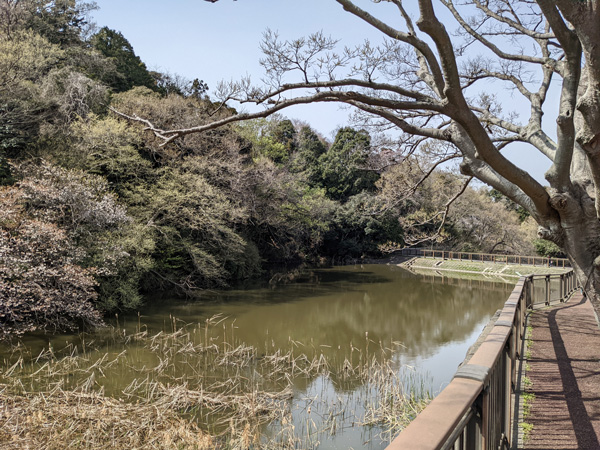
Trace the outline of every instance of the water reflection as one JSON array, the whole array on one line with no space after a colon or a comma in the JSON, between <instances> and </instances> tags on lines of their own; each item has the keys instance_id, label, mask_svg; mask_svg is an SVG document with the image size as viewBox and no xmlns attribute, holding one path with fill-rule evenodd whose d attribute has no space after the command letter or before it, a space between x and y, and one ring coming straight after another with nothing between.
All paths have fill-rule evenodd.
<instances>
[{"instance_id":1,"label":"water reflection","mask_svg":"<svg viewBox=\"0 0 600 450\"><path fill-rule=\"evenodd\" d=\"M340 360L381 347L398 349L405 363L428 359L438 353L440 348L457 342L464 351L443 376L450 379L472 340L472 334L476 337L491 315L503 305L512 289L511 285L496 281L456 279L414 274L396 266L376 265L358 265L311 271L299 282L287 285L240 290L207 292L198 300L184 300L166 296L150 298L142 316L132 315L119 318L118 326L132 333L143 322L150 332L171 331L173 317L186 323L203 323L217 313L229 318L222 326L234 327L237 340L261 349L266 347L287 349L295 346L305 353L321 352ZM33 355L51 344L57 350L69 343L77 344L78 336L66 334L57 336L30 335L24 340ZM97 334L93 339L102 340L102 334Z\"/></svg>"},{"instance_id":2,"label":"water reflection","mask_svg":"<svg viewBox=\"0 0 600 450\"><path fill-rule=\"evenodd\" d=\"M338 353L341 358L348 357L352 349L367 350L367 334L370 346L389 345L393 342L401 342L404 348L402 352L407 356L425 358L435 353L440 346L453 341L462 341L504 304L512 288L510 284L478 282L462 280L445 283L430 277L416 275L395 266L365 265L313 271L301 283L246 291L231 291L206 294L203 302L179 302L168 299L155 299L150 313L141 320L156 329L162 329L165 315L171 314L188 322L201 322L214 314L221 313L235 321L236 334L241 341L260 347L266 345L287 348L292 340L303 346Z\"/></svg>"},{"instance_id":3,"label":"water reflection","mask_svg":"<svg viewBox=\"0 0 600 450\"><path fill-rule=\"evenodd\" d=\"M417 275L394 266L364 265L311 271L300 281L289 285L205 293L200 300L182 300L164 296L151 299L142 316L132 315L119 318L118 327L126 336L135 333L143 325L149 332L170 331L184 324L203 324L217 313L226 319L209 332L224 342L242 342L258 349L258 355L291 350L313 357L322 353L333 363L342 363L346 358L354 365L379 353L384 349L393 352L396 370L407 364L431 373L434 390L447 382L491 315L503 305L512 289L512 285L499 282L447 279L426 275ZM295 397L291 412L296 415L306 411L311 398L338 400L343 397L359 415L363 413L360 401L353 403L348 398L361 398L369 395L361 391L361 380L333 373L328 377L316 375L293 378ZM117 394L143 372L144 368L151 368L161 364L160 357L133 343L128 345L126 359L100 381L107 393ZM181 360L173 359L168 375L173 379L183 378L192 388L201 389L204 384L228 380L228 368L198 375L196 362L189 364L198 355L176 352ZM386 446L374 440L370 445L360 445L366 438L364 429L353 426L332 438L319 449L348 448L382 448ZM70 335L49 337L30 335L26 341L33 356L50 344L57 353L68 343L81 347L81 337ZM96 340L96 348L118 354L122 349L114 333L99 333L84 338ZM260 375L253 368L242 376L252 386ZM285 387L275 384L269 387L277 391Z\"/></svg>"}]
</instances>

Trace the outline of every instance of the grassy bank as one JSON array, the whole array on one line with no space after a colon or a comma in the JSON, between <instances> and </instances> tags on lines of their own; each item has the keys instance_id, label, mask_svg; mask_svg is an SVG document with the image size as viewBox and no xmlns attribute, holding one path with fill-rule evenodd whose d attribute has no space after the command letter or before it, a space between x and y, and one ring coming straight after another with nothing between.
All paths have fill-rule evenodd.
<instances>
[{"instance_id":1,"label":"grassy bank","mask_svg":"<svg viewBox=\"0 0 600 450\"><path fill-rule=\"evenodd\" d=\"M542 266L518 265L499 263L472 261L448 260L420 257L400 264L403 267L418 270L428 270L475 274L487 276L496 276L516 278L526 275L533 274L559 274L567 271L571 268L562 268Z\"/></svg>"}]
</instances>

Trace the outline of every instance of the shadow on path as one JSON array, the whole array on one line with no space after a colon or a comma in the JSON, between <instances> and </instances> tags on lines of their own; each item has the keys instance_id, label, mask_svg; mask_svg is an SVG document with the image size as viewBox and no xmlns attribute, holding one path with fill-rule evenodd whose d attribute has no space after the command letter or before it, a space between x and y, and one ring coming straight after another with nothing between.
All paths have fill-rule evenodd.
<instances>
[{"instance_id":1,"label":"shadow on path","mask_svg":"<svg viewBox=\"0 0 600 450\"><path fill-rule=\"evenodd\" d=\"M557 317L558 312L564 313L568 309L583 305L586 301L586 298L582 297L579 303L571 304L560 309L553 309L548 315L548 323L564 391L564 395L578 445L578 448L584 449L600 449L600 444L595 431L587 412L572 364L574 360L570 358L562 336Z\"/></svg>"},{"instance_id":2,"label":"shadow on path","mask_svg":"<svg viewBox=\"0 0 600 450\"><path fill-rule=\"evenodd\" d=\"M533 328L533 345L529 362L530 370L527 374L533 384L530 390L535 396L527 422L533 424L533 430L524 448L541 450L576 449L600 449L599 435L600 431L600 366L598 359L600 352L600 332L591 305L581 294L575 294L569 302L553 308L537 311L529 317Z\"/></svg>"}]
</instances>

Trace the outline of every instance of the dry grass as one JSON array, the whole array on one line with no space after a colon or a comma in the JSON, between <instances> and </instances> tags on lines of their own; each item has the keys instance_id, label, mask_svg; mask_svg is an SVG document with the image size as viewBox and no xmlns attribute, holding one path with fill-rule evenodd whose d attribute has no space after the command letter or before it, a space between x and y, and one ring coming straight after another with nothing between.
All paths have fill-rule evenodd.
<instances>
[{"instance_id":1,"label":"dry grass","mask_svg":"<svg viewBox=\"0 0 600 450\"><path fill-rule=\"evenodd\" d=\"M198 449L214 449L216 441L205 433L193 422L182 418L172 411L152 405L131 404L95 393L67 392L57 390L48 394L10 395L0 394L0 449L42 449L46 450L81 449L154 449L169 450Z\"/></svg>"},{"instance_id":2,"label":"dry grass","mask_svg":"<svg viewBox=\"0 0 600 450\"><path fill-rule=\"evenodd\" d=\"M412 369L399 373L387 365L374 363L371 372L372 379L366 384L377 390L367 405L363 425L381 427L380 437L382 441L389 442L417 416L429 403L432 399L432 395L426 386L423 379Z\"/></svg>"},{"instance_id":3,"label":"dry grass","mask_svg":"<svg viewBox=\"0 0 600 450\"><path fill-rule=\"evenodd\" d=\"M170 331L150 334L140 326L134 335L117 329L101 342L82 341L80 345L68 347L63 355L56 355L51 346L34 359L17 348L15 359L0 369L0 449L106 449L110 448L145 449L277 449L316 448L320 441L351 427L377 428L384 440L388 440L418 412L429 399L420 377L397 369L391 349L367 340L366 352L353 348L349 359L337 363L314 349L311 354L299 352L300 344L290 340L290 349L259 349L235 341L234 326L226 327L219 316L200 326L183 326L173 319ZM331 386L309 395L310 387L322 379ZM350 393L332 396L332 392L345 389ZM300 381L308 390L298 390L294 385Z\"/></svg>"}]
</instances>

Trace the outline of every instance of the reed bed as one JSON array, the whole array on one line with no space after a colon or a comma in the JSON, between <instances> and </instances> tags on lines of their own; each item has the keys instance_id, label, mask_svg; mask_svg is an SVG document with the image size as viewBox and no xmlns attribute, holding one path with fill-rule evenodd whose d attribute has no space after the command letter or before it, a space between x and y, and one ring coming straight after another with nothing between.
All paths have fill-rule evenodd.
<instances>
[{"instance_id":1,"label":"reed bed","mask_svg":"<svg viewBox=\"0 0 600 450\"><path fill-rule=\"evenodd\" d=\"M109 448L172 449L316 449L320 442L351 428L376 430L376 438L387 441L420 411L430 398L422 377L397 367L394 361L395 342L388 346L370 341L366 335L366 350L358 350L350 344L345 358L327 356L319 350L290 340L288 349L276 348L267 342L263 350L236 341L235 326L217 315L201 325L185 325L172 318L168 331L150 333L140 324L132 334L118 328L92 340L87 336L57 352L50 346L34 358L19 346L0 368L0 449L34 448L39 449L105 449Z\"/></svg>"},{"instance_id":2,"label":"reed bed","mask_svg":"<svg viewBox=\"0 0 600 450\"><path fill-rule=\"evenodd\" d=\"M50 393L42 393L23 395L0 393L0 449L42 449L46 450L81 449L159 449L172 450L195 449L199 450L216 448L216 441L202 430L193 421L185 420L172 411L150 405L132 404L95 393L74 392L57 389Z\"/></svg>"}]
</instances>

